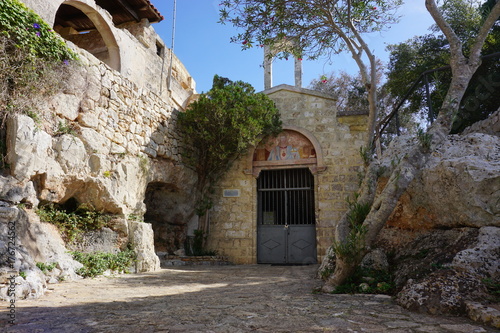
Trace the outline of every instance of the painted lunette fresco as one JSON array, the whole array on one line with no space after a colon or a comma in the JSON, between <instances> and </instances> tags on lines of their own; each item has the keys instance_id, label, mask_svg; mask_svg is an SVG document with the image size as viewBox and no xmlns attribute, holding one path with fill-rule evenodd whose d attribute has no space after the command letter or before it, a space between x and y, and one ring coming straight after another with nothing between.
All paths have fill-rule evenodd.
<instances>
[{"instance_id":1,"label":"painted lunette fresco","mask_svg":"<svg viewBox=\"0 0 500 333\"><path fill-rule=\"evenodd\" d=\"M254 152L253 161L254 166L293 164L297 164L299 165L316 163L316 152L311 142L303 135L294 131L285 130L275 137L271 138L265 139L257 146Z\"/></svg>"}]
</instances>

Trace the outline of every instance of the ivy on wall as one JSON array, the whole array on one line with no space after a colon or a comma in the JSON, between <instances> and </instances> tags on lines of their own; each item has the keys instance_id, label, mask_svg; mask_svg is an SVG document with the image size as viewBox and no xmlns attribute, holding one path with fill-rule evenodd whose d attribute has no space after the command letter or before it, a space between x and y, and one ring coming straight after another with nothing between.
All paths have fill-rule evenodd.
<instances>
[{"instance_id":1,"label":"ivy on wall","mask_svg":"<svg viewBox=\"0 0 500 333\"><path fill-rule=\"evenodd\" d=\"M68 61L77 59L77 55L67 47L63 39L46 23L35 13L17 0L2 0L0 3L0 33L4 36L13 41L15 47L20 48L29 55L53 61Z\"/></svg>"},{"instance_id":2,"label":"ivy on wall","mask_svg":"<svg viewBox=\"0 0 500 333\"><path fill-rule=\"evenodd\" d=\"M5 159L6 151L5 128L4 123L10 113L24 113L40 123L44 112L41 99L61 91L73 71L78 59L77 54L67 47L63 39L46 23L35 13L17 0L0 0L0 169L8 168Z\"/></svg>"}]
</instances>

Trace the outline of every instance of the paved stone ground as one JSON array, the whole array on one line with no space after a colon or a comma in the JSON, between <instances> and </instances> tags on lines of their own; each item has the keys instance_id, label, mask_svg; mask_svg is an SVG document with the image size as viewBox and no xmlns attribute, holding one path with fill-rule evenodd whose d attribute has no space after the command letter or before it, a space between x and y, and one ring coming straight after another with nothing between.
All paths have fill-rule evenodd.
<instances>
[{"instance_id":1,"label":"paved stone ground","mask_svg":"<svg viewBox=\"0 0 500 333\"><path fill-rule=\"evenodd\" d=\"M394 304L390 297L371 295L328 295L312 293L313 288L320 283L312 278L317 266L283 266L250 265L246 266L194 266L161 270L160 272L103 277L53 285L53 290L41 299L16 301L16 326L6 325L7 309L0 309L0 331L21 333L56 332L138 332L142 333L157 332L391 332L395 333L410 332L465 332L500 332L490 327L482 326L465 318L439 317L409 312Z\"/></svg>"}]
</instances>

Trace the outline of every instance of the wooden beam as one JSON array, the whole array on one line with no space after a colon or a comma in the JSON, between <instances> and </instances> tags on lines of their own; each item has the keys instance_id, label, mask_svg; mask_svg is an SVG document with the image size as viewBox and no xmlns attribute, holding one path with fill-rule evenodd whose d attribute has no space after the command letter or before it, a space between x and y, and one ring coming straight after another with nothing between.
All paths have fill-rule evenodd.
<instances>
[{"instance_id":1,"label":"wooden beam","mask_svg":"<svg viewBox=\"0 0 500 333\"><path fill-rule=\"evenodd\" d=\"M126 2L122 0L114 0L117 2L138 22L140 22L140 20L139 16L135 10Z\"/></svg>"}]
</instances>

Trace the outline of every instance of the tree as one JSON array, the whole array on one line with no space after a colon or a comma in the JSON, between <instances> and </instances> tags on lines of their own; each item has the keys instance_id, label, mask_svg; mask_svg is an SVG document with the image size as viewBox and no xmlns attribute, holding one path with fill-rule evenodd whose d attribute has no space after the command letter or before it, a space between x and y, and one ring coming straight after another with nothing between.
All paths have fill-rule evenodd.
<instances>
[{"instance_id":1,"label":"tree","mask_svg":"<svg viewBox=\"0 0 500 333\"><path fill-rule=\"evenodd\" d=\"M368 99L368 92L363 84L360 75L351 75L343 71L339 71L338 73L334 72L322 75L317 79L311 81L310 88L314 90L329 94L336 97L336 106L338 111L355 113L357 112L369 110ZM377 106L379 117L378 121L388 115L392 110L397 101L395 97L387 91L386 84L382 85L378 84L382 78L382 72L383 66L379 63L378 68L377 85L378 89L377 94ZM399 132L406 132L415 127L415 122L411 114L404 113L404 114L399 113L398 124L391 122L385 129L383 134L380 138L382 147L386 147L392 138L397 135L398 131L395 125L399 125Z\"/></svg>"},{"instance_id":2,"label":"tree","mask_svg":"<svg viewBox=\"0 0 500 333\"><path fill-rule=\"evenodd\" d=\"M281 129L280 115L273 102L264 94L256 93L252 86L241 81L234 81L215 75L212 88L189 106L185 112L179 113L177 124L179 129L183 136L183 162L197 173L197 189L199 196L197 214L202 217L211 206L210 192L213 187L234 161L244 154L251 145L256 145L263 136L280 133Z\"/></svg>"},{"instance_id":3,"label":"tree","mask_svg":"<svg viewBox=\"0 0 500 333\"><path fill-rule=\"evenodd\" d=\"M426 133L422 132L418 134L418 142L388 172L389 176L387 184L380 192L376 192L379 164L376 158L367 165L365 175L356 199L338 223L335 232L335 241L332 246L336 254L334 272L328 277L323 290L330 291L344 282L354 271L363 257L371 248L378 234L393 211L400 197L412 181L421 171L430 155L444 140L450 131L464 93L472 76L479 66L481 51L489 32L500 15L500 2L496 2L477 29L471 42L466 45L462 42L448 21L453 17L447 16L447 6L439 8L435 0L425 0L425 6L449 42L450 62L452 76L450 86L440 107L438 117ZM253 0L227 0L222 3L225 7L222 11L222 20L228 20L238 27L244 28L245 32L237 36L235 40L241 40L245 46L256 42L264 44L269 43L273 36L300 36L298 46L302 45L299 51L308 51L314 56L320 51L328 52L321 41L325 40L330 52L340 52L339 45L346 46L357 62L361 70L361 74L370 93L370 117L373 122L376 115L372 108L376 107L376 80L367 81L376 77L375 57L369 52L368 45L358 36L373 27L374 18L370 11L383 5L394 5L395 2L382 1L282 0L277 1ZM371 65L369 77L360 55L364 51ZM385 16L380 22L388 22L393 16ZM373 138L374 126L370 126L370 131ZM362 218L352 218L362 213Z\"/></svg>"},{"instance_id":4,"label":"tree","mask_svg":"<svg viewBox=\"0 0 500 333\"><path fill-rule=\"evenodd\" d=\"M385 86L396 99L401 100L408 90L422 73L429 70L442 68L450 63L449 43L443 34L439 34L439 29L433 25L434 34L415 37L403 43L388 46L391 53L388 68L388 80ZM461 103L460 110L453 124L452 133L456 133L475 122L486 118L500 106L500 101L492 96L500 95L500 64L497 57L487 61L483 61L473 77ZM407 102L399 114L421 114L421 118L425 118L429 110L438 110L449 87L451 80L451 73L449 69L445 69L428 74L425 79L428 84L430 97L427 101L426 92L426 87L423 82L419 85L409 97ZM451 26L464 45L469 45L472 41L482 20L492 8L493 2L480 5L475 1L460 2L456 1L447 1L444 13L449 19ZM497 21L481 49L484 55L500 52L500 26Z\"/></svg>"},{"instance_id":5,"label":"tree","mask_svg":"<svg viewBox=\"0 0 500 333\"><path fill-rule=\"evenodd\" d=\"M336 102L337 110L348 112L357 112L367 110L369 109L368 100L368 93L365 86L363 85L361 77L359 75L355 76L351 75L344 71L341 71L337 74L333 72L327 75L322 75L317 79L313 80L310 85L310 88L314 90L329 94L336 97L337 101Z\"/></svg>"},{"instance_id":6,"label":"tree","mask_svg":"<svg viewBox=\"0 0 500 333\"><path fill-rule=\"evenodd\" d=\"M228 22L239 28L244 28L243 32L232 38L233 42L241 43L244 49L257 45L278 46L282 53L282 57L286 57L290 54L300 58L306 56L310 59L316 59L321 55L330 55L339 53L347 50L358 65L362 82L368 92L369 116L369 134L367 140L367 146L371 145L373 141L377 116L377 60L364 38L364 34L382 30L396 21L395 11L401 4L403 0L245 0L225 0L221 1L220 20L221 24ZM291 43L283 43L284 39L291 41Z\"/></svg>"}]
</instances>

